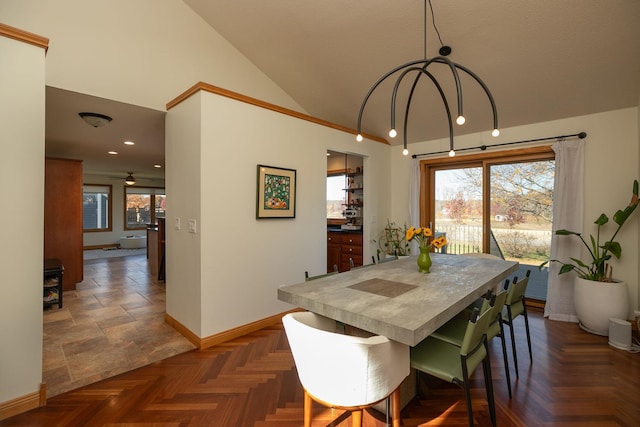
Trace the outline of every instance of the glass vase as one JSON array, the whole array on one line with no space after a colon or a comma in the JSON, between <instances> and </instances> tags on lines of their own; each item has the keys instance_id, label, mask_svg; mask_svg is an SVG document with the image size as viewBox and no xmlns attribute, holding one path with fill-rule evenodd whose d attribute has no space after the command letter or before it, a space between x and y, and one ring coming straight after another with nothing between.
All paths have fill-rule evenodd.
<instances>
[{"instance_id":1,"label":"glass vase","mask_svg":"<svg viewBox=\"0 0 640 427\"><path fill-rule=\"evenodd\" d=\"M420 253L417 259L417 264L419 268L419 272L424 274L430 273L430 268L432 264L431 258L430 256L429 247L419 247Z\"/></svg>"}]
</instances>

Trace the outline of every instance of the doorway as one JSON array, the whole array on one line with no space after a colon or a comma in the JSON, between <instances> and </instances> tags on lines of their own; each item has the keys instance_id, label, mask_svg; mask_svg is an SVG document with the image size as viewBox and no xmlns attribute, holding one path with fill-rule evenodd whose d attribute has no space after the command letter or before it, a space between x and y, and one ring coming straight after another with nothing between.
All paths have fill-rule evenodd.
<instances>
[{"instance_id":1,"label":"doorway","mask_svg":"<svg viewBox=\"0 0 640 427\"><path fill-rule=\"evenodd\" d=\"M165 298L165 285L157 280L157 275L150 274L146 254L134 257L95 260L84 263L84 280L76 285L76 290L65 292L63 309L55 307L44 312L43 358L43 379L47 384L48 396L98 380L193 348L189 342L164 322ZM96 184L113 189L111 204L112 214L109 223L103 230L84 233L83 247L102 247L117 245L121 237L135 234L142 235L147 231L142 229L135 233L125 228L125 176L132 171L139 187L165 188L164 132L166 112L146 108L47 86L46 91L46 106L45 156L83 160L83 182ZM79 112L92 111L112 117L113 121L97 128L88 125L80 118ZM108 154L110 150L120 154Z\"/></svg>"}]
</instances>

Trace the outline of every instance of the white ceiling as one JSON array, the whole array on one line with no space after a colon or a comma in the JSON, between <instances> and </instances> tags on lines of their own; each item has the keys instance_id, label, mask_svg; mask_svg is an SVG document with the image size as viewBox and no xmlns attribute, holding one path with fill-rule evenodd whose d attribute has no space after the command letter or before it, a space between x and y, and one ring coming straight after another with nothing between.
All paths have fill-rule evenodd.
<instances>
[{"instance_id":1,"label":"white ceiling","mask_svg":"<svg viewBox=\"0 0 640 427\"><path fill-rule=\"evenodd\" d=\"M637 106L640 99L640 0L482 0L432 0L437 26L444 44L453 47L449 58L475 72L490 88L498 108L499 126L503 128ZM419 0L271 0L182 0L295 100L310 115L355 129L359 107L370 86L386 72L403 63L423 57L423 2ZM152 176L157 170L147 169L161 154L164 113L50 89L47 93L47 154L67 157L67 153L84 159L85 168L114 171L124 175L126 171ZM432 86L424 84L415 92L407 138L412 141L446 137L448 133L442 102ZM492 130L489 102L479 88L469 80L463 78L465 125L454 129L455 135ZM370 99L363 118L363 132L384 137L388 129L391 85L381 85ZM103 135L112 132L109 145L135 134L140 142L134 148L140 153L150 150L149 154L138 156L147 163L137 163L128 151L110 164L100 164L84 151L89 140L103 151L107 146ZM108 127L94 129L83 123L76 114L91 108L115 118ZM440 44L429 15L427 41L427 57L436 57ZM63 113L61 102L78 124L50 115ZM399 129L406 104L398 101ZM447 78L439 77L445 87L453 86ZM454 111L457 107L454 96L450 102ZM74 147L74 141L83 143L84 148ZM390 142L401 144L401 136Z\"/></svg>"}]
</instances>

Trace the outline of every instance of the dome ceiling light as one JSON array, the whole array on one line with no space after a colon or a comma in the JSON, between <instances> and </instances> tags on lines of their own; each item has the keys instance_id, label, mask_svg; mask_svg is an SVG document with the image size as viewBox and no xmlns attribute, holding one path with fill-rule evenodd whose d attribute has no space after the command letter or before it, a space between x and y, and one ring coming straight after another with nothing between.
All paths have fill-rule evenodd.
<instances>
[{"instance_id":1,"label":"dome ceiling light","mask_svg":"<svg viewBox=\"0 0 640 427\"><path fill-rule=\"evenodd\" d=\"M102 114L89 112L82 112L78 114L85 122L91 126L96 128L98 127L102 127L106 125L113 120L108 116Z\"/></svg>"}]
</instances>

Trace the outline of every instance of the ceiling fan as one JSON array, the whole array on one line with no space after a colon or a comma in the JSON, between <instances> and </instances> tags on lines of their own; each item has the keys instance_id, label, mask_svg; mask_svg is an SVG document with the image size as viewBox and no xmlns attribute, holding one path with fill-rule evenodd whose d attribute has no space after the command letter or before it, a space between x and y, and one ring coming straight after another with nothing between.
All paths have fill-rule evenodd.
<instances>
[{"instance_id":1,"label":"ceiling fan","mask_svg":"<svg viewBox=\"0 0 640 427\"><path fill-rule=\"evenodd\" d=\"M138 180L133 176L133 172L127 172L127 176L124 178L120 176L118 177L114 176L110 176L107 178L114 180L120 180L124 179L125 183L130 186L135 184Z\"/></svg>"}]
</instances>

